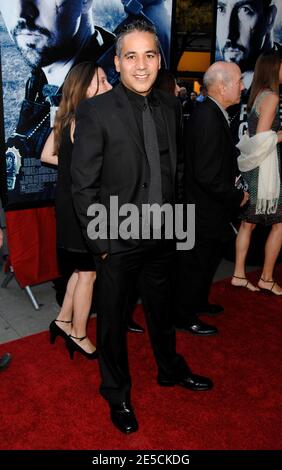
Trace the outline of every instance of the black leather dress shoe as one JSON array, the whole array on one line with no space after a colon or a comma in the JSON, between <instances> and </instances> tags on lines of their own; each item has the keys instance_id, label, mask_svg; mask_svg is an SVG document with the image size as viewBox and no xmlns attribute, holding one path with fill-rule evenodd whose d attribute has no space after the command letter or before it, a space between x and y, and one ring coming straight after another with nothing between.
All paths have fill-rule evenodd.
<instances>
[{"instance_id":1,"label":"black leather dress shoe","mask_svg":"<svg viewBox=\"0 0 282 470\"><path fill-rule=\"evenodd\" d=\"M212 380L206 377L190 373L178 380L174 380L162 378L158 378L158 384L161 386L168 386L166 387L172 386L179 385L185 388L189 389L193 391L205 391L210 390L213 388L213 384Z\"/></svg>"},{"instance_id":2,"label":"black leather dress shoe","mask_svg":"<svg viewBox=\"0 0 282 470\"><path fill-rule=\"evenodd\" d=\"M206 315L213 316L223 312L224 311L224 307L220 305L216 304L207 304L207 305L199 309L197 315Z\"/></svg>"},{"instance_id":3,"label":"black leather dress shoe","mask_svg":"<svg viewBox=\"0 0 282 470\"><path fill-rule=\"evenodd\" d=\"M128 322L127 328L129 332L142 333L145 331L143 327L138 324L131 318Z\"/></svg>"},{"instance_id":4,"label":"black leather dress shoe","mask_svg":"<svg viewBox=\"0 0 282 470\"><path fill-rule=\"evenodd\" d=\"M112 422L118 430L126 434L134 432L138 430L138 423L135 416L134 412L131 406L126 402L122 402L121 404L115 405L110 404L110 408L111 414L110 414Z\"/></svg>"},{"instance_id":5,"label":"black leather dress shoe","mask_svg":"<svg viewBox=\"0 0 282 470\"><path fill-rule=\"evenodd\" d=\"M196 320L192 325L186 325L183 321L183 323L176 324L176 329L179 329L196 335L200 335L204 336L213 335L218 333L218 329L215 327L211 325L205 323L200 320Z\"/></svg>"}]
</instances>

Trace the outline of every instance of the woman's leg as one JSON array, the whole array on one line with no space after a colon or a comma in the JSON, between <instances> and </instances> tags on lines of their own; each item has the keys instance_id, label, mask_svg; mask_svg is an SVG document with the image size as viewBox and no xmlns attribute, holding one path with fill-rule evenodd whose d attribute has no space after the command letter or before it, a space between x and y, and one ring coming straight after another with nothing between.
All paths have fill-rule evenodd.
<instances>
[{"instance_id":1,"label":"woman's leg","mask_svg":"<svg viewBox=\"0 0 282 470\"><path fill-rule=\"evenodd\" d=\"M265 257L263 269L262 273L261 278L258 284L261 288L272 290L276 295L282 295L282 289L276 282L275 285L271 284L271 281L273 281L273 273L276 261L279 255L281 249L282 243L282 223L272 224L272 228L267 239L265 247Z\"/></svg>"},{"instance_id":2,"label":"woman's leg","mask_svg":"<svg viewBox=\"0 0 282 470\"><path fill-rule=\"evenodd\" d=\"M71 276L68 282L62 306L58 316L56 320L58 320L57 326L68 334L70 334L71 330L71 323L73 315L74 293L78 280L78 273L74 272Z\"/></svg>"},{"instance_id":3,"label":"woman's leg","mask_svg":"<svg viewBox=\"0 0 282 470\"><path fill-rule=\"evenodd\" d=\"M257 225L249 223L242 220L240 227L237 237L236 242L236 256L234 272L231 283L234 286L240 286L245 287L252 291L260 290L252 284L246 279L245 264L248 251L251 239L252 232Z\"/></svg>"},{"instance_id":4,"label":"woman's leg","mask_svg":"<svg viewBox=\"0 0 282 470\"><path fill-rule=\"evenodd\" d=\"M84 272L79 270L78 275L78 280L75 289L74 293L73 314L73 323L71 333L71 335L80 338L86 336L86 327L89 315L92 299L93 288L96 277L96 272L92 271ZM88 353L92 353L96 348L88 338L86 338L82 341L76 340L72 338L76 343Z\"/></svg>"}]
</instances>

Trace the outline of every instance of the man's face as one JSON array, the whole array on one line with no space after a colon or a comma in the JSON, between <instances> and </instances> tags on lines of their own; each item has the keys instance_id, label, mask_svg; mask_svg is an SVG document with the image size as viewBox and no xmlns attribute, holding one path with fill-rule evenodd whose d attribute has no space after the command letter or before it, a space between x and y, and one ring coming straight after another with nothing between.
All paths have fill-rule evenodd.
<instances>
[{"instance_id":1,"label":"man's face","mask_svg":"<svg viewBox=\"0 0 282 470\"><path fill-rule=\"evenodd\" d=\"M115 63L116 69L120 74L120 79L125 86L132 91L141 95L146 96L150 91L156 79L158 71L160 67L160 55L157 50L157 47L154 35L148 32L143 32L135 31L125 35L122 41L121 54L120 56L115 56Z\"/></svg>"},{"instance_id":2,"label":"man's face","mask_svg":"<svg viewBox=\"0 0 282 470\"><path fill-rule=\"evenodd\" d=\"M272 26L272 16L273 12L271 8L263 10L263 0L218 0L217 15L217 37L218 45L224 61L237 63L241 68L243 72L246 68L248 62L252 68L263 47L266 35L270 30Z\"/></svg>"},{"instance_id":3,"label":"man's face","mask_svg":"<svg viewBox=\"0 0 282 470\"><path fill-rule=\"evenodd\" d=\"M45 66L50 64L57 60L63 60L68 57L71 40L77 32L80 25L83 0L0 0L0 9L7 28L10 34L23 56L32 67Z\"/></svg>"},{"instance_id":4,"label":"man's face","mask_svg":"<svg viewBox=\"0 0 282 470\"><path fill-rule=\"evenodd\" d=\"M187 98L187 91L185 87L180 87L180 91L179 94L180 98L184 100L185 99Z\"/></svg>"},{"instance_id":5,"label":"man's face","mask_svg":"<svg viewBox=\"0 0 282 470\"><path fill-rule=\"evenodd\" d=\"M228 64L229 68L229 73L230 79L226 85L224 85L224 100L227 107L236 104L240 103L241 93L244 88L244 85L242 80L242 76L240 68L235 64Z\"/></svg>"}]
</instances>

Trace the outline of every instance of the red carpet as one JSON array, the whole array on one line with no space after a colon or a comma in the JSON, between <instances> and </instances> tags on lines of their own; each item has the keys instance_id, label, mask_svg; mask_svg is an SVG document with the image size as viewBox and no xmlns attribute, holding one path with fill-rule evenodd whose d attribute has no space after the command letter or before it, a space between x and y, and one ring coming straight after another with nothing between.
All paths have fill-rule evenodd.
<instances>
[{"instance_id":1,"label":"red carpet","mask_svg":"<svg viewBox=\"0 0 282 470\"><path fill-rule=\"evenodd\" d=\"M31 336L1 346L0 355L7 350L13 354L13 361L8 369L2 372L0 392L1 407L0 430L0 449L133 449L137 450L208 449L281 449L282 419L281 351L282 337L282 298L232 288L227 280L213 284L213 300L225 306L225 312L215 318L202 317L219 327L219 336L204 338L178 332L178 350L186 356L193 371L213 378L216 387L210 392L191 392L178 387L163 389L156 384L156 369L146 335L129 334L130 361L133 379L133 402L140 427L140 431L127 437L115 430L109 419L108 406L98 394L99 376L97 360L93 363L78 355L70 362L61 337L54 346L49 344L47 332ZM136 319L143 323L142 310L138 308ZM282 265L276 276L282 284ZM91 336L94 336L95 320L90 325ZM251 273L250 279L258 280L258 273Z\"/></svg>"}]
</instances>

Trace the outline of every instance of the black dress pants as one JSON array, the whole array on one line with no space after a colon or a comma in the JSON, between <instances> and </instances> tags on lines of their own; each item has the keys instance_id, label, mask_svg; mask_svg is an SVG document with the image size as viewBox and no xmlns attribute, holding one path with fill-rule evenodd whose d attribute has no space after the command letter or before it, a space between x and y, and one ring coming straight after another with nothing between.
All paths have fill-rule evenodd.
<instances>
[{"instance_id":1,"label":"black dress pants","mask_svg":"<svg viewBox=\"0 0 282 470\"><path fill-rule=\"evenodd\" d=\"M104 260L97 259L97 311L97 346L99 353L99 362L102 379L100 390L103 397L111 404L118 404L130 398L131 381L128 362L127 339L127 318L131 292L138 283L146 317L147 326L157 365L159 377L175 379L186 375L189 369L183 357L176 353L176 339L170 307L170 296L171 292L169 276L175 254L175 247L173 241L157 240L143 240L137 248L129 251L110 255ZM137 367L143 367L139 363Z\"/></svg>"},{"instance_id":2,"label":"black dress pants","mask_svg":"<svg viewBox=\"0 0 282 470\"><path fill-rule=\"evenodd\" d=\"M222 245L220 240L197 237L194 248L191 250L177 252L176 269L175 300L177 307L177 312L176 314L178 322L183 322L187 325L193 325L197 319L197 314L204 310L207 305L211 286L216 271L222 257Z\"/></svg>"}]
</instances>

